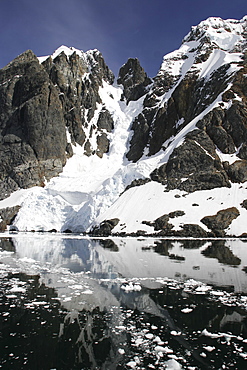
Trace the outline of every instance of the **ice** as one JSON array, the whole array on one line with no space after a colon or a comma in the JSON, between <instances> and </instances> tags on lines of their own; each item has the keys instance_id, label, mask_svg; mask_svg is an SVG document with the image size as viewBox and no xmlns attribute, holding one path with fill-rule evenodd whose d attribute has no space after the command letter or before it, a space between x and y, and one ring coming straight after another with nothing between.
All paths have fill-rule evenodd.
<instances>
[{"instance_id":1,"label":"ice","mask_svg":"<svg viewBox=\"0 0 247 370\"><path fill-rule=\"evenodd\" d=\"M157 346L153 349L157 352L166 353L164 354L173 353L173 350L170 348L166 346L167 347L164 347L159 345Z\"/></svg>"},{"instance_id":2,"label":"ice","mask_svg":"<svg viewBox=\"0 0 247 370\"><path fill-rule=\"evenodd\" d=\"M191 308L185 308L180 311L183 313L190 313L194 310Z\"/></svg>"},{"instance_id":3,"label":"ice","mask_svg":"<svg viewBox=\"0 0 247 370\"><path fill-rule=\"evenodd\" d=\"M182 367L179 363L179 362L174 359L171 359L167 361L166 364L166 369L169 370L181 370L182 368Z\"/></svg>"},{"instance_id":4,"label":"ice","mask_svg":"<svg viewBox=\"0 0 247 370\"><path fill-rule=\"evenodd\" d=\"M26 292L26 288L19 286L13 286L9 291L9 292L14 293L24 293Z\"/></svg>"}]
</instances>

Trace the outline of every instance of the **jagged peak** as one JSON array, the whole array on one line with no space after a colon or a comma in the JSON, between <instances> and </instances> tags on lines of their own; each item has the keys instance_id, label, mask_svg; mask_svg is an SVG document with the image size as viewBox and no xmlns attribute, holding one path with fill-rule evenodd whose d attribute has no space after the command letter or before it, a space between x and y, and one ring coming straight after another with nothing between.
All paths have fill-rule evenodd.
<instances>
[{"instance_id":1,"label":"jagged peak","mask_svg":"<svg viewBox=\"0 0 247 370\"><path fill-rule=\"evenodd\" d=\"M84 51L71 46L72 47L69 47L65 45L62 45L56 49L51 55L38 57L40 63L44 62L47 58L51 57L52 61L53 60L63 53L64 54L68 57L69 57L75 53L76 54L82 59L85 61L87 60L92 61L93 58L95 61L95 57L102 56L101 52L97 49L87 50L89 51L84 52Z\"/></svg>"},{"instance_id":2,"label":"jagged peak","mask_svg":"<svg viewBox=\"0 0 247 370\"><path fill-rule=\"evenodd\" d=\"M131 100L138 100L142 96L148 91L148 87L152 81L147 75L140 63L138 58L129 58L127 62L120 68L119 75L117 81L118 84L123 86L124 90L124 95L128 102Z\"/></svg>"},{"instance_id":3,"label":"jagged peak","mask_svg":"<svg viewBox=\"0 0 247 370\"><path fill-rule=\"evenodd\" d=\"M196 26L192 26L191 31L184 37L183 43L187 43L193 41L198 41L203 38L204 40L206 39L217 47L223 50L230 52L235 50L236 46L238 46L246 41L247 21L247 15L240 20L230 19L224 20L219 17L210 17L207 19L202 21Z\"/></svg>"},{"instance_id":4,"label":"jagged peak","mask_svg":"<svg viewBox=\"0 0 247 370\"><path fill-rule=\"evenodd\" d=\"M52 61L53 60L62 53L63 53L68 57L75 53L80 57L84 59L85 59L85 53L81 50L77 49L73 47L69 47L64 45L62 45L59 47L50 55L38 57L40 63L44 62L47 58L51 57Z\"/></svg>"},{"instance_id":5,"label":"jagged peak","mask_svg":"<svg viewBox=\"0 0 247 370\"><path fill-rule=\"evenodd\" d=\"M217 54L218 57L225 59L225 63L240 61L241 55L247 48L247 15L240 20L230 19L224 20L219 17L212 17L200 22L197 26L193 26L190 31L183 40L180 48L164 56L157 78L161 78L169 76L173 79L173 83L175 83L179 77L185 74L192 67L194 71L200 73L200 69L203 69L202 63L207 62L210 56ZM215 69L217 66L215 62L215 64Z\"/></svg>"},{"instance_id":6,"label":"jagged peak","mask_svg":"<svg viewBox=\"0 0 247 370\"><path fill-rule=\"evenodd\" d=\"M40 63L45 62L49 57L53 62L57 57L63 56L67 58L67 60L71 59L75 54L81 59L82 63L89 73L91 73L93 69L96 73L100 74L106 82L113 83L114 77L113 73L109 69L105 62L101 52L97 49L91 49L85 52L76 48L63 45L62 44L59 48L54 51L52 55L38 57Z\"/></svg>"}]
</instances>

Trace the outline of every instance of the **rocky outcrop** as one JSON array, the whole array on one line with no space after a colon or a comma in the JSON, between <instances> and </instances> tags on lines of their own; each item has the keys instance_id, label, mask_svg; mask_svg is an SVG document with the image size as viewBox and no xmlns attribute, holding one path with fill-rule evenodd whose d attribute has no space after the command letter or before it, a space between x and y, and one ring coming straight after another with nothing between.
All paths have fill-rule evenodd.
<instances>
[{"instance_id":1,"label":"rocky outcrop","mask_svg":"<svg viewBox=\"0 0 247 370\"><path fill-rule=\"evenodd\" d=\"M142 179L136 179L131 182L125 189L124 191L125 191L133 187L140 186L145 184L151 181L151 179L149 178L146 178Z\"/></svg>"},{"instance_id":2,"label":"rocky outcrop","mask_svg":"<svg viewBox=\"0 0 247 370\"><path fill-rule=\"evenodd\" d=\"M165 214L159 217L155 220L153 222L147 221L142 221L142 223L147 225L153 227L155 231L160 231L168 233L170 233L174 226L170 223L169 222L170 218L173 218L182 216L186 213L183 211L177 210L179 211L170 212L169 214Z\"/></svg>"},{"instance_id":3,"label":"rocky outcrop","mask_svg":"<svg viewBox=\"0 0 247 370\"><path fill-rule=\"evenodd\" d=\"M114 228L119 222L120 220L116 218L104 221L98 226L93 227L90 233L93 236L109 236Z\"/></svg>"},{"instance_id":4,"label":"rocky outcrop","mask_svg":"<svg viewBox=\"0 0 247 370\"><path fill-rule=\"evenodd\" d=\"M223 164L229 177L232 182L242 183L246 181L247 181L247 160L240 160L236 161L232 164L230 166L228 162Z\"/></svg>"},{"instance_id":5,"label":"rocky outcrop","mask_svg":"<svg viewBox=\"0 0 247 370\"><path fill-rule=\"evenodd\" d=\"M247 210L247 199L245 200L241 203L241 206Z\"/></svg>"},{"instance_id":6,"label":"rocky outcrop","mask_svg":"<svg viewBox=\"0 0 247 370\"><path fill-rule=\"evenodd\" d=\"M117 81L118 85L123 85L123 96L128 102L132 100L133 101L138 100L142 96L148 92L147 87L151 84L152 80L148 77L144 70L141 66L139 60L131 58L120 68L119 75Z\"/></svg>"},{"instance_id":7,"label":"rocky outcrop","mask_svg":"<svg viewBox=\"0 0 247 370\"><path fill-rule=\"evenodd\" d=\"M223 231L228 228L232 222L232 221L238 217L240 213L236 207L233 207L219 211L216 215L208 216L205 217L200 221L204 224L210 229L211 229L215 236L224 236L225 232Z\"/></svg>"},{"instance_id":8,"label":"rocky outcrop","mask_svg":"<svg viewBox=\"0 0 247 370\"><path fill-rule=\"evenodd\" d=\"M160 182L167 185L168 190L177 188L188 192L192 192L198 190L211 189L224 186L230 187L228 177L220 160L216 153L214 144L205 132L205 131L197 129L189 133L185 138L183 144L174 149L167 163L155 170L151 175L152 180Z\"/></svg>"},{"instance_id":9,"label":"rocky outcrop","mask_svg":"<svg viewBox=\"0 0 247 370\"><path fill-rule=\"evenodd\" d=\"M4 232L6 230L7 226L11 224L16 216L20 208L20 206L16 206L12 207L9 207L4 209L0 209L0 232Z\"/></svg>"}]
</instances>

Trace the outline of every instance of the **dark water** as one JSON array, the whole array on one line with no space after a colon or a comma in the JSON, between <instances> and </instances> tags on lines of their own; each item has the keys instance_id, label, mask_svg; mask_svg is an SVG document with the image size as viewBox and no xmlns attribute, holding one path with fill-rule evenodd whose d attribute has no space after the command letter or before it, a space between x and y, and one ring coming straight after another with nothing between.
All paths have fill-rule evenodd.
<instances>
[{"instance_id":1,"label":"dark water","mask_svg":"<svg viewBox=\"0 0 247 370\"><path fill-rule=\"evenodd\" d=\"M0 368L11 369L143 369L247 369L247 243L241 240L190 240L110 239L100 240L76 237L65 238L58 235L18 235L0 239Z\"/></svg>"}]
</instances>

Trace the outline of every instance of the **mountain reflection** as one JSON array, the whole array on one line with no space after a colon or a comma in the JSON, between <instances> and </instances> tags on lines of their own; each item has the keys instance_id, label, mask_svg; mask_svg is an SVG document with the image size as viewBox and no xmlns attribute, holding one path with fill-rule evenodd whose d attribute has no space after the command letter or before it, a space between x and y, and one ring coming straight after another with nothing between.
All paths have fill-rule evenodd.
<instances>
[{"instance_id":1,"label":"mountain reflection","mask_svg":"<svg viewBox=\"0 0 247 370\"><path fill-rule=\"evenodd\" d=\"M213 243L205 249L202 253L205 257L212 258L216 258L219 262L220 263L226 264L231 266L235 265L236 266L241 264L241 259L234 255L232 251L226 245L226 241L224 240L216 240L211 242Z\"/></svg>"},{"instance_id":2,"label":"mountain reflection","mask_svg":"<svg viewBox=\"0 0 247 370\"><path fill-rule=\"evenodd\" d=\"M79 237L36 235L17 235L17 237L0 239L0 248L8 253L8 262L19 263L18 261L25 261L27 267L31 267L26 262L33 261L32 267L38 269L46 268L46 278L49 274L50 266L57 269L64 268L74 273L82 273L93 278L103 279L120 277L133 278L153 278L162 277L186 279L192 278L212 284L227 286L234 286L236 291L246 291L246 275L243 269L247 265L242 263L246 260L246 246L243 240L201 240L181 239L177 240L171 239L135 239L127 238L95 239ZM236 275L236 267L238 267L238 271Z\"/></svg>"}]
</instances>

